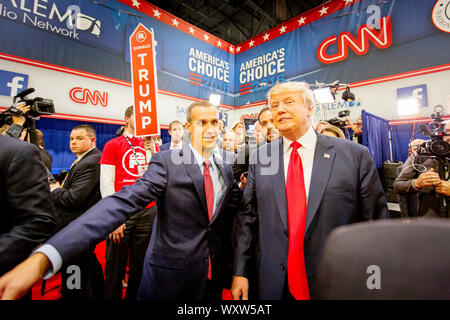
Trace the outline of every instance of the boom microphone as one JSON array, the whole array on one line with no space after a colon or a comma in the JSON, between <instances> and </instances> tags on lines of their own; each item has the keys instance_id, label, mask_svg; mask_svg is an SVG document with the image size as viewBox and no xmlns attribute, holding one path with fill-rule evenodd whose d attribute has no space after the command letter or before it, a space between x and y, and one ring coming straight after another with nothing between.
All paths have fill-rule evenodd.
<instances>
[{"instance_id":1,"label":"boom microphone","mask_svg":"<svg viewBox=\"0 0 450 320\"><path fill-rule=\"evenodd\" d=\"M17 94L14 98L22 98L34 92L36 90L33 88L29 88L27 89L22 91Z\"/></svg>"}]
</instances>

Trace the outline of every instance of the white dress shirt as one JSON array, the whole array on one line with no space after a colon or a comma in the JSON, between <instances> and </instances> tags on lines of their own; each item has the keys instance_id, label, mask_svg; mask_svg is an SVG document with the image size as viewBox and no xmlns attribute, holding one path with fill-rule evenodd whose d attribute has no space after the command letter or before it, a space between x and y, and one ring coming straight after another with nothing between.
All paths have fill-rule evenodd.
<instances>
[{"instance_id":1,"label":"white dress shirt","mask_svg":"<svg viewBox=\"0 0 450 320\"><path fill-rule=\"evenodd\" d=\"M174 146L178 147L175 149L182 149L183 144L181 140L179 143L175 144L171 141L170 148L170 150L172 150L176 147Z\"/></svg>"},{"instance_id":2,"label":"white dress shirt","mask_svg":"<svg viewBox=\"0 0 450 320\"><path fill-rule=\"evenodd\" d=\"M297 140L302 146L296 150L298 152L302 161L303 170L304 176L304 180L306 195L308 197L313 165L315 149L316 148L317 136L315 132L311 126L307 132L301 137ZM292 150L291 144L293 141L283 136L284 162L284 167L285 179L286 181L289 164L291 154Z\"/></svg>"},{"instance_id":3,"label":"white dress shirt","mask_svg":"<svg viewBox=\"0 0 450 320\"><path fill-rule=\"evenodd\" d=\"M211 153L215 156L212 156L208 159L203 158L203 156L195 150L191 144L189 145L195 157L198 164L199 164L202 175L204 171L204 163L203 165L204 160L210 160L210 165L209 169L213 184L214 194L214 205L213 216L215 213L218 205L225 191L226 187L225 183L214 160L216 157L220 157L220 152L218 156L215 152Z\"/></svg>"}]
</instances>

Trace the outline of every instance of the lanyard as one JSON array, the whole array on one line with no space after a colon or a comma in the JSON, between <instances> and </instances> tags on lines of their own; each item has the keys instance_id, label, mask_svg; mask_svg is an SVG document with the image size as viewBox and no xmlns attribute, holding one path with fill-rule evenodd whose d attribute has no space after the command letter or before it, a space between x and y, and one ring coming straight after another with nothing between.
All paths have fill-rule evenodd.
<instances>
[{"instance_id":1,"label":"lanyard","mask_svg":"<svg viewBox=\"0 0 450 320\"><path fill-rule=\"evenodd\" d=\"M136 164L139 165L139 164L138 160L137 155L134 148L129 139L127 136L128 135L124 135L127 141L131 148L134 155Z\"/></svg>"}]
</instances>

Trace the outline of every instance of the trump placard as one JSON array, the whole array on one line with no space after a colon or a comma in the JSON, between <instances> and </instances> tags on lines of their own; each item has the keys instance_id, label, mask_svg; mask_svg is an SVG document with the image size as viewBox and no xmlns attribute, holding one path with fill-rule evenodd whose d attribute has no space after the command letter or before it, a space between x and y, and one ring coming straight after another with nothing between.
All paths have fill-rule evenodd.
<instances>
[{"instance_id":1,"label":"trump placard","mask_svg":"<svg viewBox=\"0 0 450 320\"><path fill-rule=\"evenodd\" d=\"M155 44L153 32L147 29L144 25L139 24L129 38L130 44L131 69L132 79L132 85L134 97L134 112L135 136L145 136L160 135L157 114L157 84L155 54Z\"/></svg>"}]
</instances>

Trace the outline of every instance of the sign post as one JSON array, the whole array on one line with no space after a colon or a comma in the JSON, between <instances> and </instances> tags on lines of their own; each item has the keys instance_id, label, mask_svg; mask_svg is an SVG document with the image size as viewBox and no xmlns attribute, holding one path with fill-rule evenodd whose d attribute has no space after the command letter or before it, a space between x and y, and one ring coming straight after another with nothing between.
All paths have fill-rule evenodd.
<instances>
[{"instance_id":1,"label":"sign post","mask_svg":"<svg viewBox=\"0 0 450 320\"><path fill-rule=\"evenodd\" d=\"M131 71L132 79L132 87L134 98L134 118L135 136L139 137L160 135L159 124L157 114L157 79L156 75L155 48L154 34L142 24L139 24L129 38L130 44Z\"/></svg>"}]
</instances>

